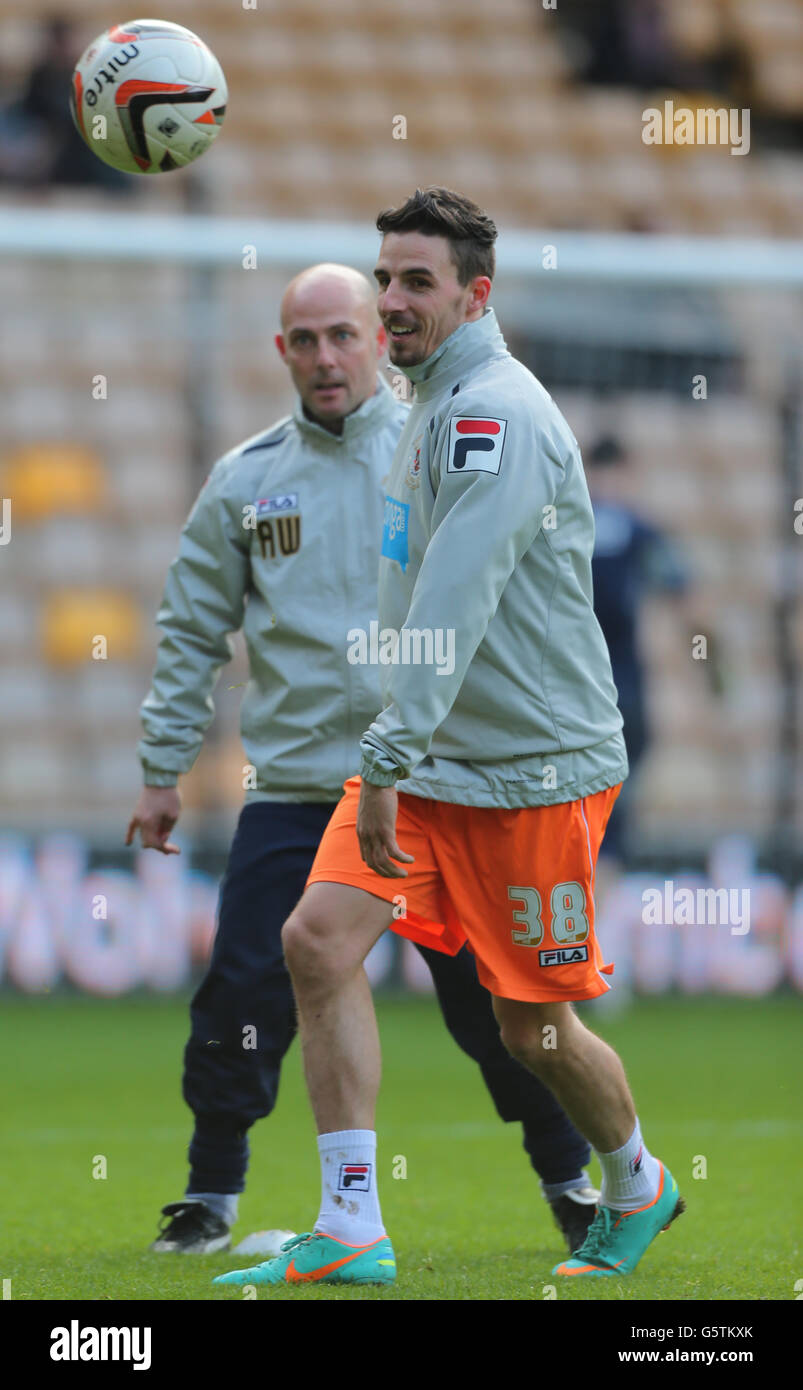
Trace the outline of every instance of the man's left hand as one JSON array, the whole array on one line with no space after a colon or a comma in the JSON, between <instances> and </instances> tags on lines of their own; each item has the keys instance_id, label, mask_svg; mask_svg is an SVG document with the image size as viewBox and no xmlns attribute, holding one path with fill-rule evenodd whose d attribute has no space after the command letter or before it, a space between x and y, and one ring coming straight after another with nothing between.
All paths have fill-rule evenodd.
<instances>
[{"instance_id":1,"label":"man's left hand","mask_svg":"<svg viewBox=\"0 0 803 1390\"><path fill-rule=\"evenodd\" d=\"M392 862L413 863L414 857L402 851L396 841L396 824L398 808L398 794L394 786L383 787L377 786L362 780L357 820L357 832L363 861L381 876L396 878L407 877L407 871Z\"/></svg>"}]
</instances>

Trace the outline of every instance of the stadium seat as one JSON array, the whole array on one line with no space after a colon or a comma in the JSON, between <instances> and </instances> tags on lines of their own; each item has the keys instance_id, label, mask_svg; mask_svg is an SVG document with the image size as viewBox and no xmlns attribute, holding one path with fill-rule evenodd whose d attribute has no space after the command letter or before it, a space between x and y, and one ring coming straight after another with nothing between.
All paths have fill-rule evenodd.
<instances>
[{"instance_id":1,"label":"stadium seat","mask_svg":"<svg viewBox=\"0 0 803 1390\"><path fill-rule=\"evenodd\" d=\"M105 639L106 661L128 661L138 657L143 639L143 618L139 607L127 593L108 589L88 590L65 588L45 597L42 607L40 633L42 654L47 661L57 667L79 666L94 661L93 648L101 653L104 648L96 639Z\"/></svg>"},{"instance_id":2,"label":"stadium seat","mask_svg":"<svg viewBox=\"0 0 803 1390\"><path fill-rule=\"evenodd\" d=\"M47 790L47 808L53 807L54 823L59 824L59 809L76 803L76 792L82 782L78 763L53 732L44 725L29 735L21 733L12 740L7 740L3 768L3 795L8 804L15 808L15 824L39 833L46 818L43 803L43 788ZM75 828L75 818L69 822Z\"/></svg>"},{"instance_id":3,"label":"stadium seat","mask_svg":"<svg viewBox=\"0 0 803 1390\"><path fill-rule=\"evenodd\" d=\"M24 659L15 663L0 671L0 707L4 729L4 739L15 737L21 729L31 725L45 724L50 717L52 696L49 675L43 667L29 664L31 653L27 651Z\"/></svg>"},{"instance_id":4,"label":"stadium seat","mask_svg":"<svg viewBox=\"0 0 803 1390\"><path fill-rule=\"evenodd\" d=\"M12 451L5 460L0 471L0 491L12 499L15 521L20 524L67 513L96 513L104 506L107 496L107 479L103 463L97 454L84 444L51 442L33 443ZM40 417L36 412L32 418L38 421Z\"/></svg>"}]
</instances>

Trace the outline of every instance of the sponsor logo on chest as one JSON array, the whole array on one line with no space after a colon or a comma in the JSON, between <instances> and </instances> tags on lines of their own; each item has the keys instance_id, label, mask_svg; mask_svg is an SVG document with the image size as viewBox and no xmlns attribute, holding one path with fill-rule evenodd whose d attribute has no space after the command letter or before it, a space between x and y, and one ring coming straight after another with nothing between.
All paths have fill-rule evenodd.
<instances>
[{"instance_id":1,"label":"sponsor logo on chest","mask_svg":"<svg viewBox=\"0 0 803 1390\"><path fill-rule=\"evenodd\" d=\"M381 555L399 563L404 572L409 561L408 541L410 505L386 494L381 550Z\"/></svg>"}]
</instances>

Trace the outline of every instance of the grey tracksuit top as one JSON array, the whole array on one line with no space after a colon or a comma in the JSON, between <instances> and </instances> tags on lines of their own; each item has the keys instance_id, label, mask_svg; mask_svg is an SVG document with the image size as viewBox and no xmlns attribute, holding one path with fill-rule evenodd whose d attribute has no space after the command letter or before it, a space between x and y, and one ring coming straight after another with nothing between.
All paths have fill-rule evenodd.
<instances>
[{"instance_id":1,"label":"grey tracksuit top","mask_svg":"<svg viewBox=\"0 0 803 1390\"><path fill-rule=\"evenodd\" d=\"M381 538L385 480L408 409L378 375L376 392L344 420L343 435L335 436L305 417L299 401L293 414L228 453L216 463L182 531L178 554L170 568L157 620L161 633L153 684L141 708L144 735L138 749L147 785L170 786L193 765L214 712L212 693L220 668L231 658L228 634L242 627L251 671L241 704L241 732L246 755L255 770L256 787L246 789L246 801L337 801L345 779L359 770L359 737L381 706L377 667L349 661L349 630L375 622L378 557Z\"/></svg>"},{"instance_id":2,"label":"grey tracksuit top","mask_svg":"<svg viewBox=\"0 0 803 1390\"><path fill-rule=\"evenodd\" d=\"M379 578L379 626L399 631L396 661L380 666L384 707L363 736L361 774L367 781L423 797L476 806L515 808L572 801L614 785L627 777L628 765L608 650L593 610L591 566L595 524L577 442L554 402L534 376L509 354L491 309L481 319L463 324L422 364L405 370L417 391L397 446L387 487ZM441 662L415 658L440 652Z\"/></svg>"}]
</instances>

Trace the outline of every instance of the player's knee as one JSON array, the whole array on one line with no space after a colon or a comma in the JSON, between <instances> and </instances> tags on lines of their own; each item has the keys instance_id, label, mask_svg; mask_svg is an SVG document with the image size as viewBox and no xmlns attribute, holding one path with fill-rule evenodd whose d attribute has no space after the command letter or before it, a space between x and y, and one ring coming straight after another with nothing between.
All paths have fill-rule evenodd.
<instances>
[{"instance_id":1,"label":"player's knee","mask_svg":"<svg viewBox=\"0 0 803 1390\"><path fill-rule=\"evenodd\" d=\"M534 1004L527 1006L506 1006L497 1000L495 1005L503 1045L515 1059L547 1081L550 1074L559 1069L568 1059L567 1054L573 1044L575 1030L572 1025L572 1016L568 1010Z\"/></svg>"},{"instance_id":2,"label":"player's knee","mask_svg":"<svg viewBox=\"0 0 803 1390\"><path fill-rule=\"evenodd\" d=\"M507 1019L502 1021L500 1029L501 1040L506 1050L513 1058L533 1070L534 1063L531 1059L531 1055L536 1052L538 1045L538 1030L532 1021Z\"/></svg>"},{"instance_id":3,"label":"player's knee","mask_svg":"<svg viewBox=\"0 0 803 1390\"><path fill-rule=\"evenodd\" d=\"M286 963L296 987L314 985L321 987L330 981L334 984L338 975L338 962L334 944L323 929L323 924L315 919L315 914L298 906L282 927L282 942Z\"/></svg>"},{"instance_id":4,"label":"player's knee","mask_svg":"<svg viewBox=\"0 0 803 1390\"><path fill-rule=\"evenodd\" d=\"M317 961L319 950L315 934L303 913L296 909L285 922L282 928L281 937L285 960L291 974L295 977L305 972L305 967Z\"/></svg>"}]
</instances>

